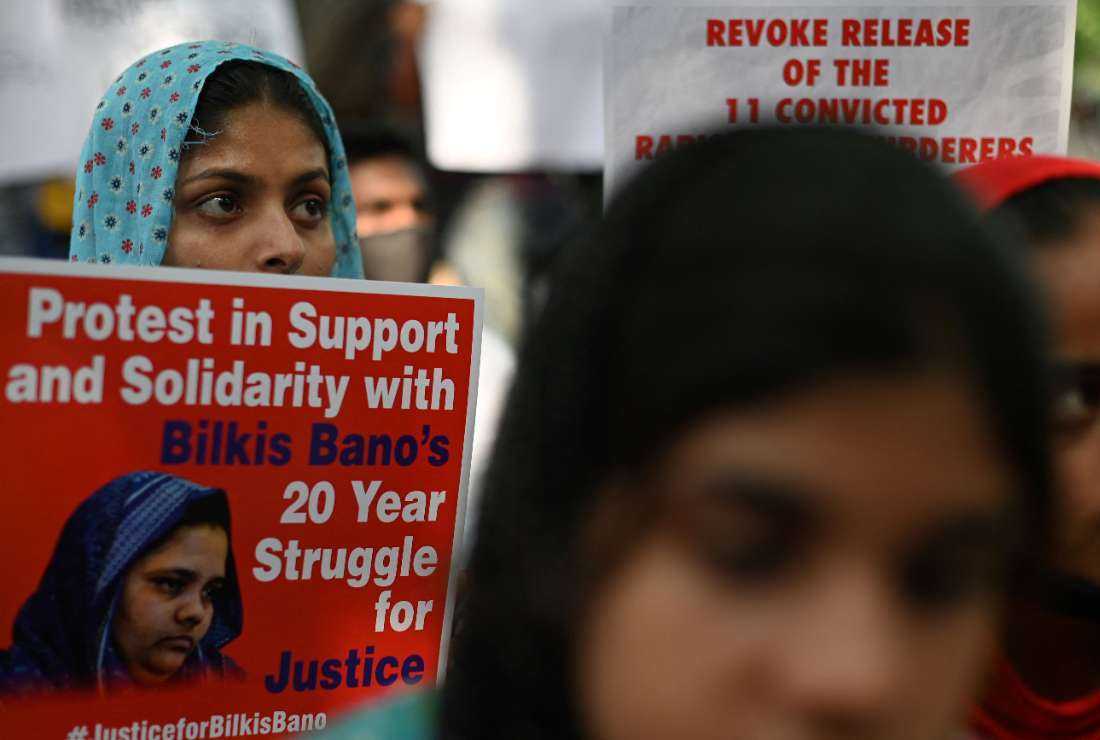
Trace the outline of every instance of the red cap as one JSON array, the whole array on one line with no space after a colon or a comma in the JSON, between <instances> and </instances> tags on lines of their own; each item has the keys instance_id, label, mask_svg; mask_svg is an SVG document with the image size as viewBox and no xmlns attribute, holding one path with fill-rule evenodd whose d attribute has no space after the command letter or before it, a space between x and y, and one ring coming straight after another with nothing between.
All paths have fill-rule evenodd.
<instances>
[{"instance_id":1,"label":"red cap","mask_svg":"<svg viewBox=\"0 0 1100 740\"><path fill-rule=\"evenodd\" d=\"M995 209L1011 197L1051 180L1064 179L1085 179L1100 180L1100 163L1079 159L1057 156L1021 156L996 159L974 165L956 173L953 177L954 182L976 200L978 206L984 211Z\"/></svg>"}]
</instances>

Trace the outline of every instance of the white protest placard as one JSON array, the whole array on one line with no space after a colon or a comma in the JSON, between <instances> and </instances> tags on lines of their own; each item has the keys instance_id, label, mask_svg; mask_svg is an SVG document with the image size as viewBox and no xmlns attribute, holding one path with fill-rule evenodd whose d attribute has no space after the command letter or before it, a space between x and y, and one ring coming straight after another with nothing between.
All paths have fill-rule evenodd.
<instances>
[{"instance_id":1,"label":"white protest placard","mask_svg":"<svg viewBox=\"0 0 1100 740\"><path fill-rule=\"evenodd\" d=\"M697 5L612 7L606 27L605 62L605 193L612 193L639 165L724 126L842 124L871 127L893 142L927 160L952 168L1002 156L1065 152L1067 146L1076 0L1045 0L1023 4L982 2L945 6L881 1L875 4L827 3L792 5L744 3L705 7Z\"/></svg>"},{"instance_id":2,"label":"white protest placard","mask_svg":"<svg viewBox=\"0 0 1100 740\"><path fill-rule=\"evenodd\" d=\"M540 168L598 170L603 154L601 50L603 6L601 0L436 0L430 4L427 24L419 56L424 101L427 150L433 164L443 170L486 172L520 171Z\"/></svg>"},{"instance_id":3,"label":"white protest placard","mask_svg":"<svg viewBox=\"0 0 1100 740\"><path fill-rule=\"evenodd\" d=\"M297 19L289 0L236 0L230 4L216 0L163 0L139 2L131 0L10 0L4 3L5 22L0 28L0 105L8 112L0 145L0 183L25 181L50 176L70 176L75 172L80 149L89 128L97 102L119 73L144 55L181 42L214 39L246 43L279 53L297 63L304 61Z\"/></svg>"}]
</instances>

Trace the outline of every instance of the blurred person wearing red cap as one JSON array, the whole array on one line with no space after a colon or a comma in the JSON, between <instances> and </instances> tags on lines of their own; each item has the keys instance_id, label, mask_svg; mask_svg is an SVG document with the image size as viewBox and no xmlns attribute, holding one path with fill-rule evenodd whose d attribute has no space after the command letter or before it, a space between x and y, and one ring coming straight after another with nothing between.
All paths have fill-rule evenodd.
<instances>
[{"instance_id":1,"label":"blurred person wearing red cap","mask_svg":"<svg viewBox=\"0 0 1100 740\"><path fill-rule=\"evenodd\" d=\"M1036 738L1100 738L1100 422L1100 164L1083 160L1046 156L996 160L966 169L955 180L975 197L981 207L1031 244L1034 271L1046 293L1056 340L1056 389L1053 420L1060 510L1050 558L1036 559L1038 573L1010 612L1001 654L985 698L973 713L973 726L980 737L1020 740Z\"/></svg>"}]
</instances>

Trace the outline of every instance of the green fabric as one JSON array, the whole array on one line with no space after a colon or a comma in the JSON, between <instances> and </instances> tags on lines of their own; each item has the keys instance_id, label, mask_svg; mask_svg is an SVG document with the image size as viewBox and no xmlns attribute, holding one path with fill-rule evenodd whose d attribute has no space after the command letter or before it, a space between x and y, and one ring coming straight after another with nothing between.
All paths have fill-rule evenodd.
<instances>
[{"instance_id":1,"label":"green fabric","mask_svg":"<svg viewBox=\"0 0 1100 740\"><path fill-rule=\"evenodd\" d=\"M307 737L330 740L433 740L437 736L436 727L439 699L435 691L411 694L391 702L373 706L343 716L332 728L320 733L311 734Z\"/></svg>"}]
</instances>

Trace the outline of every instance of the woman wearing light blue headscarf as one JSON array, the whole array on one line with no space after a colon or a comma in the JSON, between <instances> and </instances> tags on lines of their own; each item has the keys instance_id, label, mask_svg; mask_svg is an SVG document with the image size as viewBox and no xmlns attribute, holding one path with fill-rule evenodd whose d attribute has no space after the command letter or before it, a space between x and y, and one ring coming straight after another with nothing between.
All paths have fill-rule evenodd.
<instances>
[{"instance_id":1,"label":"woman wearing light blue headscarf","mask_svg":"<svg viewBox=\"0 0 1100 740\"><path fill-rule=\"evenodd\" d=\"M354 206L343 147L331 108L318 91L312 79L294 64L275 54L238 43L209 41L174 46L151 54L135 63L115 80L96 109L77 174L70 251L71 261L156 265L172 261L173 220L177 217L177 179L182 162L194 148L217 142L225 126L203 128L195 118L197 107L201 111L209 78L220 70L262 66L277 71L269 76L285 89L287 82L295 88L291 93L306 100L293 111L320 138L327 158L327 189L323 212L315 205L295 206L297 215L326 219L335 247L331 276L362 278L361 257L356 240ZM205 209L219 217L233 215L234 202L218 197ZM249 141L261 141L272 133L262 125L244 132ZM279 272L296 272L296 264L276 259L271 262ZM218 266L215 261L174 262L203 267ZM235 267L229 269L266 269L262 266ZM215 235L207 242L225 242Z\"/></svg>"}]
</instances>

